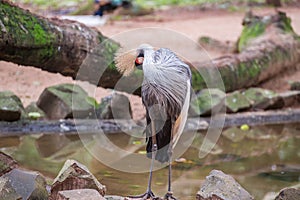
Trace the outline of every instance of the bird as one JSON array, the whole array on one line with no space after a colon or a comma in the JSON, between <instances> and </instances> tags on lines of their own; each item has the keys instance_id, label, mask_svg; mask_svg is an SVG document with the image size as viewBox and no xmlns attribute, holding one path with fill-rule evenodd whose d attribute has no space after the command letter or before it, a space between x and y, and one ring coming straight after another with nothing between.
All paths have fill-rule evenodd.
<instances>
[{"instance_id":1,"label":"bird","mask_svg":"<svg viewBox=\"0 0 300 200\"><path fill-rule=\"evenodd\" d=\"M136 50L134 55L127 53L117 56L116 65L119 71L125 75L129 75L135 68L143 70L144 75L141 90L141 94L142 102L146 109L146 117L147 125L145 130L147 146L146 145L147 156L151 158L151 162L147 190L144 194L137 196L130 196L133 198L152 199L156 198L151 188L152 175L154 159L162 163L168 162L168 190L163 199L176 199L173 195L171 184L172 170L171 162L173 150L177 143L183 131L187 117L191 94L191 86L192 74L188 65L183 61L173 52L167 48L161 48L157 49L148 44L141 44Z\"/></svg>"}]
</instances>

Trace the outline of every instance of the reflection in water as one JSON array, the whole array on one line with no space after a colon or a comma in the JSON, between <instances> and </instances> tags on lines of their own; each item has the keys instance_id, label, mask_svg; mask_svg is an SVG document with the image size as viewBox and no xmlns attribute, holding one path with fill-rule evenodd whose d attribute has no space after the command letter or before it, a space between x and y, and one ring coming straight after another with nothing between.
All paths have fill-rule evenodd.
<instances>
[{"instance_id":1,"label":"reflection in water","mask_svg":"<svg viewBox=\"0 0 300 200\"><path fill-rule=\"evenodd\" d=\"M179 162L174 162L173 186L175 195L180 199L194 199L195 195L203 181L212 169L218 169L234 176L239 183L254 196L258 199L262 199L266 193L272 191L276 192L285 187L296 185L300 180L300 125L289 125L254 127L247 131L243 131L238 128L231 128L224 130L222 136L210 154L203 159L198 159L199 148L203 140L205 133L199 133L195 139L192 145L183 155ZM32 170L36 170L51 178L56 176L66 159L75 159L87 166L94 175L98 178L101 183L106 185L108 189L108 194L122 195L137 194L144 192L147 183L148 173L135 174L120 172L110 168L100 163L88 153L77 136L51 135L39 136L25 136L21 138L1 138L0 145L0 150L9 154L19 162L21 166ZM144 141L134 139L125 134L120 133L107 136L112 142L122 148L134 149L135 152L144 152ZM167 168L165 168L154 172L153 189L157 195L164 195L166 191ZM94 145L95 141L91 141L89 145ZM140 163L132 163L137 166Z\"/></svg>"}]
</instances>

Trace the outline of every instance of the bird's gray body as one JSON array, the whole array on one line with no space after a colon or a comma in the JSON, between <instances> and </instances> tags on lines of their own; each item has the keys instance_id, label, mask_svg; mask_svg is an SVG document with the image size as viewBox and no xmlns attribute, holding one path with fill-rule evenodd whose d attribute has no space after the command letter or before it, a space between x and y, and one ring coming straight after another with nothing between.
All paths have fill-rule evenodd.
<instances>
[{"instance_id":1,"label":"bird's gray body","mask_svg":"<svg viewBox=\"0 0 300 200\"><path fill-rule=\"evenodd\" d=\"M179 59L173 52L168 49L164 48L155 51L152 47L145 46L137 50L144 54L143 68L144 74L144 78L142 86L142 101L146 108L147 126L146 132L148 141L147 148L148 156L151 156L152 148L152 143L151 122L155 121L156 137L158 150L155 159L161 162L165 162L169 160L168 152L169 144L172 139L172 127L179 116L180 116L182 108L190 89L191 73L189 66Z\"/></svg>"}]
</instances>

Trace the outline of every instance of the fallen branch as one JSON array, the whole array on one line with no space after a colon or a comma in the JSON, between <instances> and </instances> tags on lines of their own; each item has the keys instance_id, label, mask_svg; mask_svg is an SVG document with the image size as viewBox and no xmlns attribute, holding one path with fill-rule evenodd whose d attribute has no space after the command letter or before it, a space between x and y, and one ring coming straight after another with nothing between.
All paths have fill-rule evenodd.
<instances>
[{"instance_id":1,"label":"fallen branch","mask_svg":"<svg viewBox=\"0 0 300 200\"><path fill-rule=\"evenodd\" d=\"M0 122L0 137L15 136L21 136L31 134L62 134L71 135L80 133L81 134L91 134L103 132L103 133L110 134L122 132L131 132L142 133L144 129L144 122L139 121L140 126L130 120L73 120L50 121L20 121L11 123L5 122ZM233 126L239 126L244 124L253 125L280 124L300 122L300 109L290 110L276 111L254 112L249 112L234 114L226 114L224 122L224 115L217 116L213 117L214 123L210 123L216 128L221 128ZM187 120L186 131L206 130L209 126L210 118L191 118Z\"/></svg>"}]
</instances>

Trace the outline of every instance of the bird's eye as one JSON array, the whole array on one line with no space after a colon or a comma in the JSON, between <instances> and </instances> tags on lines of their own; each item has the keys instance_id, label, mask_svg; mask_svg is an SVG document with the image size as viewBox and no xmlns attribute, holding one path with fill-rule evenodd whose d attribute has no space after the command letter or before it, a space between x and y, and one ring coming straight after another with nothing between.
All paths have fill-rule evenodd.
<instances>
[{"instance_id":1,"label":"bird's eye","mask_svg":"<svg viewBox=\"0 0 300 200\"><path fill-rule=\"evenodd\" d=\"M143 64L144 57L137 57L135 61L136 66L137 65L139 65Z\"/></svg>"},{"instance_id":2,"label":"bird's eye","mask_svg":"<svg viewBox=\"0 0 300 200\"><path fill-rule=\"evenodd\" d=\"M140 68L142 66L144 59L144 54L143 53L139 53L135 60L135 63L136 67Z\"/></svg>"}]
</instances>

